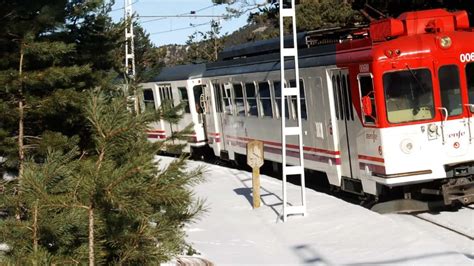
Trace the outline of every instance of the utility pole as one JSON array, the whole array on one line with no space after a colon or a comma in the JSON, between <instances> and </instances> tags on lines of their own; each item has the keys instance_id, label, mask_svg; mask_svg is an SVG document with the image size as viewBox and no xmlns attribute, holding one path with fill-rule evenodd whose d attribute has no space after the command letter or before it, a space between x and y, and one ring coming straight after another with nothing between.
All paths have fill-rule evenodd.
<instances>
[{"instance_id":1,"label":"utility pole","mask_svg":"<svg viewBox=\"0 0 474 266\"><path fill-rule=\"evenodd\" d=\"M124 0L124 20L126 24L125 33L125 67L126 73L132 80L135 76L135 65L134 44L133 23L132 18L133 14L132 7L132 0Z\"/></svg>"},{"instance_id":2,"label":"utility pole","mask_svg":"<svg viewBox=\"0 0 474 266\"><path fill-rule=\"evenodd\" d=\"M135 63L134 44L133 23L133 19L132 0L124 0L124 10L125 32L125 58L126 90L128 94L131 88L130 83L133 86L135 78ZM134 111L139 114L139 100L138 93L136 88L132 88L133 90Z\"/></svg>"}]
</instances>

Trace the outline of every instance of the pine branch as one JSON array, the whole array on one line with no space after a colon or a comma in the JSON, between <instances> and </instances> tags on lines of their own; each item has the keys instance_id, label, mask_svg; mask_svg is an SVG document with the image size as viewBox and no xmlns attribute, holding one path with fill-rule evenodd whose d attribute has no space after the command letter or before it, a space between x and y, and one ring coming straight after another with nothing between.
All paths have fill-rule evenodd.
<instances>
[{"instance_id":1,"label":"pine branch","mask_svg":"<svg viewBox=\"0 0 474 266\"><path fill-rule=\"evenodd\" d=\"M140 171L143 169L140 167L136 167L132 169L131 169L123 175L120 176L108 185L105 190L110 193L111 189L112 190L124 180L135 174L140 173Z\"/></svg>"}]
</instances>

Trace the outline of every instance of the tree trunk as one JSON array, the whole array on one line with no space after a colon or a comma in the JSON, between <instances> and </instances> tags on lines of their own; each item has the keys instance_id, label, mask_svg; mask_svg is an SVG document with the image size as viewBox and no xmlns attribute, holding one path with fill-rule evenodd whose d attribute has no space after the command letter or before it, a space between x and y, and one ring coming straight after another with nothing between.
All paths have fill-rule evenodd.
<instances>
[{"instance_id":1,"label":"tree trunk","mask_svg":"<svg viewBox=\"0 0 474 266\"><path fill-rule=\"evenodd\" d=\"M38 199L35 203L34 207L33 216L33 249L34 253L37 253L38 249Z\"/></svg>"},{"instance_id":2,"label":"tree trunk","mask_svg":"<svg viewBox=\"0 0 474 266\"><path fill-rule=\"evenodd\" d=\"M24 146L24 109L25 103L24 105L23 86L23 78L22 74L23 72L24 50L24 45L23 41L20 45L20 51L19 74L19 82L20 84L18 90L18 116L19 114L18 123L18 153L19 157L18 180L18 185L19 189L17 193L20 194L21 186L22 179L24 171L24 161L25 157ZM18 203L15 216L16 220L20 221L21 217L21 212L20 201L17 201Z\"/></svg>"},{"instance_id":3,"label":"tree trunk","mask_svg":"<svg viewBox=\"0 0 474 266\"><path fill-rule=\"evenodd\" d=\"M134 97L135 101L134 102L135 106L135 111L137 116L141 113L140 106L138 91L137 87L135 85L134 78L131 78L130 80L132 88L133 88L134 93Z\"/></svg>"},{"instance_id":4,"label":"tree trunk","mask_svg":"<svg viewBox=\"0 0 474 266\"><path fill-rule=\"evenodd\" d=\"M89 207L89 265L91 266L95 265L94 242L94 213L93 204L91 203Z\"/></svg>"},{"instance_id":5,"label":"tree trunk","mask_svg":"<svg viewBox=\"0 0 474 266\"><path fill-rule=\"evenodd\" d=\"M23 79L22 74L23 70L24 52L24 43L21 44L20 53L19 73L20 85L18 95L19 98L18 103L19 118L18 125L18 138L19 160L19 172L18 177L21 183L22 176L23 178L25 154L24 149L24 109L25 103L24 105L23 88Z\"/></svg>"}]
</instances>

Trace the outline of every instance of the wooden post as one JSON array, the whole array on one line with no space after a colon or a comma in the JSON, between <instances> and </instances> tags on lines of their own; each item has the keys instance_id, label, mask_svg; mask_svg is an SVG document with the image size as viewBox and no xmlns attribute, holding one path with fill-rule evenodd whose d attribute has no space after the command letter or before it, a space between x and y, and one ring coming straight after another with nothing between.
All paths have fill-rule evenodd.
<instances>
[{"instance_id":1,"label":"wooden post","mask_svg":"<svg viewBox=\"0 0 474 266\"><path fill-rule=\"evenodd\" d=\"M255 140L248 142L247 147L247 163L252 169L252 179L253 201L253 208L260 208L260 167L264 164L264 159L263 142Z\"/></svg>"},{"instance_id":2,"label":"wooden post","mask_svg":"<svg viewBox=\"0 0 474 266\"><path fill-rule=\"evenodd\" d=\"M256 168L253 168L252 174L253 200L253 208L259 208L260 206L260 174L259 167L254 167Z\"/></svg>"}]
</instances>

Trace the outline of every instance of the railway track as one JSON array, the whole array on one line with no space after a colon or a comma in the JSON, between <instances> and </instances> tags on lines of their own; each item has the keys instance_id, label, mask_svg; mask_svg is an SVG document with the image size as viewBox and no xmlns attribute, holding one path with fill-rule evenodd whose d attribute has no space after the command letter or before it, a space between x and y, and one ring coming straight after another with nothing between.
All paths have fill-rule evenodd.
<instances>
[{"instance_id":1,"label":"railway track","mask_svg":"<svg viewBox=\"0 0 474 266\"><path fill-rule=\"evenodd\" d=\"M472 232L462 230L462 226L458 226L451 224L447 224L442 221L436 219L436 216L428 213L416 213L414 214L410 214L411 216L424 221L425 222L429 223L445 230L449 231L458 235L466 238L470 240L474 240L474 233ZM463 208L470 210L469 211L468 214L472 218L471 221L473 221L474 219L474 207L472 206L467 206Z\"/></svg>"}]
</instances>

